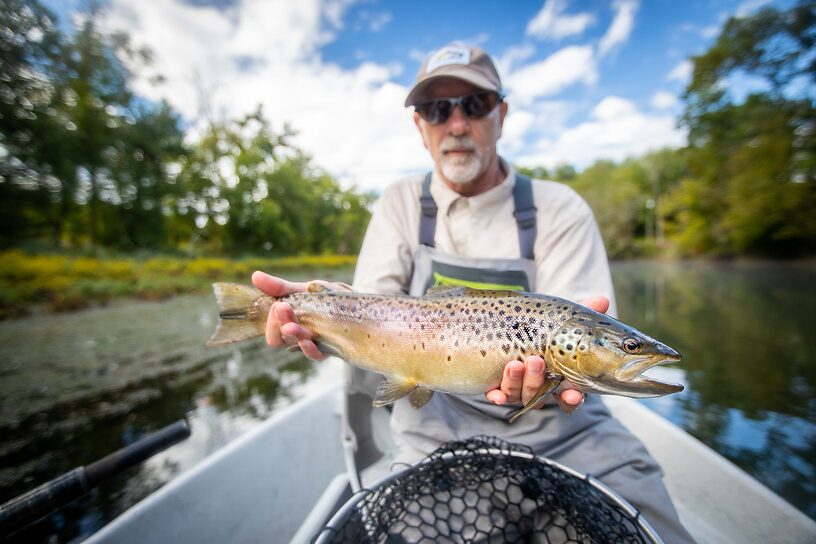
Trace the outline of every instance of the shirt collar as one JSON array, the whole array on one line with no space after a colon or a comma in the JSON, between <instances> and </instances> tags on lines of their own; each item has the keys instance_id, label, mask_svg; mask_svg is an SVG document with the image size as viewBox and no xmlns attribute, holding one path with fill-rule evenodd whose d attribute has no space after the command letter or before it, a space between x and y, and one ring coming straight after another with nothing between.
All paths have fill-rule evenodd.
<instances>
[{"instance_id":1,"label":"shirt collar","mask_svg":"<svg viewBox=\"0 0 816 544\"><path fill-rule=\"evenodd\" d=\"M512 194L515 185L516 175L515 169L500 157L501 166L508 173L504 180L495 187L483 193L469 197L461 195L443 183L434 169L430 190L432 196L442 214L447 215L455 202L460 199L466 199L470 211L483 210L498 207L507 201Z\"/></svg>"}]
</instances>

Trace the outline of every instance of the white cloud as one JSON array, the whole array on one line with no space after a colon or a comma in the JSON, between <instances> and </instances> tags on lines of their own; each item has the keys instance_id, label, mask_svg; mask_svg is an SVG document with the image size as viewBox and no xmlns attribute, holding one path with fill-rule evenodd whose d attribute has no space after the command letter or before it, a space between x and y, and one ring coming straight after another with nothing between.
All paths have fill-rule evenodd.
<instances>
[{"instance_id":1,"label":"white cloud","mask_svg":"<svg viewBox=\"0 0 816 544\"><path fill-rule=\"evenodd\" d=\"M541 100L524 108L518 107L516 103L510 103L510 109L505 121L502 137L499 143L499 150L502 155L513 157L526 153L531 141L538 145L542 140L554 138L568 127L567 120L579 111L576 105L567 101L559 100Z\"/></svg>"},{"instance_id":2,"label":"white cloud","mask_svg":"<svg viewBox=\"0 0 816 544\"><path fill-rule=\"evenodd\" d=\"M735 16L741 18L746 17L751 15L760 8L767 4L771 3L771 0L746 0L737 7L735 11Z\"/></svg>"},{"instance_id":3,"label":"white cloud","mask_svg":"<svg viewBox=\"0 0 816 544\"><path fill-rule=\"evenodd\" d=\"M603 57L617 46L625 43L628 39L634 27L634 22L635 16L639 8L639 0L616 0L613 5L615 11L615 15L611 24L607 31L601 39L599 43L599 56Z\"/></svg>"},{"instance_id":4,"label":"white cloud","mask_svg":"<svg viewBox=\"0 0 816 544\"><path fill-rule=\"evenodd\" d=\"M653 108L659 110L665 110L670 109L677 105L678 101L677 96L667 91L662 91L662 90L655 93L652 97L650 103Z\"/></svg>"},{"instance_id":5,"label":"white cloud","mask_svg":"<svg viewBox=\"0 0 816 544\"><path fill-rule=\"evenodd\" d=\"M510 73L512 69L516 67L517 64L526 60L534 54L536 48L531 44L522 44L524 45L515 46L508 48L500 58L496 59L496 63L500 76Z\"/></svg>"},{"instance_id":6,"label":"white cloud","mask_svg":"<svg viewBox=\"0 0 816 544\"><path fill-rule=\"evenodd\" d=\"M683 60L678 64L667 74L666 79L669 81L677 81L683 84L687 83L692 73L693 65L691 61L687 60Z\"/></svg>"},{"instance_id":7,"label":"white cloud","mask_svg":"<svg viewBox=\"0 0 816 544\"><path fill-rule=\"evenodd\" d=\"M158 0L136 3L125 0L112 0L104 22L107 29L127 30L136 46L149 46L155 54L156 70L167 78L165 83L157 86L142 76L137 83L137 93L151 99L166 98L188 121L202 123L201 113L204 96L217 117L233 118L253 111L260 103L275 128L280 129L285 121L299 133L293 142L313 157L315 163L346 183L368 188L380 188L399 176L431 165L403 102L408 89L390 81L403 67L364 62L350 71L322 60L319 49L343 27L343 15L351 2L242 0L234 9L221 11L210 7L194 7L181 0Z\"/></svg>"},{"instance_id":8,"label":"white cloud","mask_svg":"<svg viewBox=\"0 0 816 544\"><path fill-rule=\"evenodd\" d=\"M595 15L586 12L575 14L564 14L566 7L566 2L562 0L546 0L540 11L528 24L526 30L526 35L542 40L547 39L557 40L565 37L582 34L586 29L595 22Z\"/></svg>"},{"instance_id":9,"label":"white cloud","mask_svg":"<svg viewBox=\"0 0 816 544\"><path fill-rule=\"evenodd\" d=\"M511 73L505 78L506 86L510 93L512 101L524 105L539 97L552 96L570 85L580 82L587 84L594 84L597 80L598 74L592 47L588 46L569 46L558 51L542 61L527 65Z\"/></svg>"},{"instance_id":10,"label":"white cloud","mask_svg":"<svg viewBox=\"0 0 816 544\"><path fill-rule=\"evenodd\" d=\"M596 160L602 158L618 161L666 146L679 146L685 144L686 136L684 131L676 127L675 118L669 114L650 115L639 111L633 103L620 97L610 96L600 101L593 110L589 120L571 128L566 129L556 138L544 138L532 149L525 154L516 157L516 163L526 166L542 166L552 167L558 164L567 163L582 167L586 167Z\"/></svg>"},{"instance_id":11,"label":"white cloud","mask_svg":"<svg viewBox=\"0 0 816 544\"><path fill-rule=\"evenodd\" d=\"M369 29L373 32L378 32L384 28L387 24L393 20L392 14L388 12L384 12L377 14L373 15L369 21Z\"/></svg>"},{"instance_id":12,"label":"white cloud","mask_svg":"<svg viewBox=\"0 0 816 544\"><path fill-rule=\"evenodd\" d=\"M693 23L685 23L680 26L680 31L696 34L703 38L708 39L715 37L719 34L721 26L718 24L707 26L698 25Z\"/></svg>"}]
</instances>

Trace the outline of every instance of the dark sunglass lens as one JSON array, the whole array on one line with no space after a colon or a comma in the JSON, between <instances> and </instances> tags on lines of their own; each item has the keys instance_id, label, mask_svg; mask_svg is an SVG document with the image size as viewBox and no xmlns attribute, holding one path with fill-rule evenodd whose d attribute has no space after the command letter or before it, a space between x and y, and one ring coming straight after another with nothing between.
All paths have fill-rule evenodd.
<instances>
[{"instance_id":1,"label":"dark sunglass lens","mask_svg":"<svg viewBox=\"0 0 816 544\"><path fill-rule=\"evenodd\" d=\"M473 118L480 118L492 111L496 104L496 95L492 93L478 93L462 98L462 107L467 116Z\"/></svg>"},{"instance_id":2,"label":"dark sunglass lens","mask_svg":"<svg viewBox=\"0 0 816 544\"><path fill-rule=\"evenodd\" d=\"M432 124L440 124L446 122L452 111L452 106L449 100L435 100L428 103L428 117L425 119Z\"/></svg>"}]
</instances>

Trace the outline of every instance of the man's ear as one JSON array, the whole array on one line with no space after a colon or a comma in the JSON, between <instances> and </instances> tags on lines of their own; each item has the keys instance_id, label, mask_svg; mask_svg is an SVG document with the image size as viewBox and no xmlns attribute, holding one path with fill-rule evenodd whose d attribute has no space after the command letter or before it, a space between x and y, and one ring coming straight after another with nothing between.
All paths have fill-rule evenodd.
<instances>
[{"instance_id":1,"label":"man's ear","mask_svg":"<svg viewBox=\"0 0 816 544\"><path fill-rule=\"evenodd\" d=\"M429 150L427 137L425 132L424 127L423 121L417 112L415 111L413 115L413 119L416 126L420 134L425 148Z\"/></svg>"},{"instance_id":2,"label":"man's ear","mask_svg":"<svg viewBox=\"0 0 816 544\"><path fill-rule=\"evenodd\" d=\"M500 107L499 114L499 129L498 134L499 138L502 135L503 125L506 116L508 112L509 107L507 102L502 101L499 106Z\"/></svg>"}]
</instances>

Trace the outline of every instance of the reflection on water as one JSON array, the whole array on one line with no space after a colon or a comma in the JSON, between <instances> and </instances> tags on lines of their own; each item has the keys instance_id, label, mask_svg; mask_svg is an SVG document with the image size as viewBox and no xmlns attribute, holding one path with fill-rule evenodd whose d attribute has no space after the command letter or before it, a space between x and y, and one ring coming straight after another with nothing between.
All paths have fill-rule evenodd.
<instances>
[{"instance_id":1,"label":"reflection on water","mask_svg":"<svg viewBox=\"0 0 816 544\"><path fill-rule=\"evenodd\" d=\"M203 346L215 324L215 306L210 296L190 296L159 303L132 303L72 314L34 317L0 324L0 501L6 500L75 467L89 463L188 414L193 436L15 536L18 541L65 541L91 533L155 489L304 394L308 388L340 379L338 367L309 363L298 354L267 349L258 341L236 347L208 348ZM816 267L782 264L676 263L624 262L613 265L621 318L677 348L685 356L682 364L649 372L688 386L683 393L644 402L745 469L812 517L816 517L816 350L811 331L816 299Z\"/></svg>"},{"instance_id":2,"label":"reflection on water","mask_svg":"<svg viewBox=\"0 0 816 544\"><path fill-rule=\"evenodd\" d=\"M613 266L621 318L667 342L685 357L669 379L677 379L688 387L680 394L643 402L737 464L812 517L816 518L816 343L812 334L816 295L816 266L800 264L754 263L661 263L625 262Z\"/></svg>"},{"instance_id":3,"label":"reflection on water","mask_svg":"<svg viewBox=\"0 0 816 544\"><path fill-rule=\"evenodd\" d=\"M0 324L0 503L78 466L86 465L186 415L193 431L190 438L110 481L79 500L3 542L68 541L93 532L181 472L307 393L307 389L341 379L340 367L311 363L297 353L267 349L261 340L214 349L204 346L218 318L212 296L186 296L160 303L121 303L113 307L70 314L39 316Z\"/></svg>"}]
</instances>

